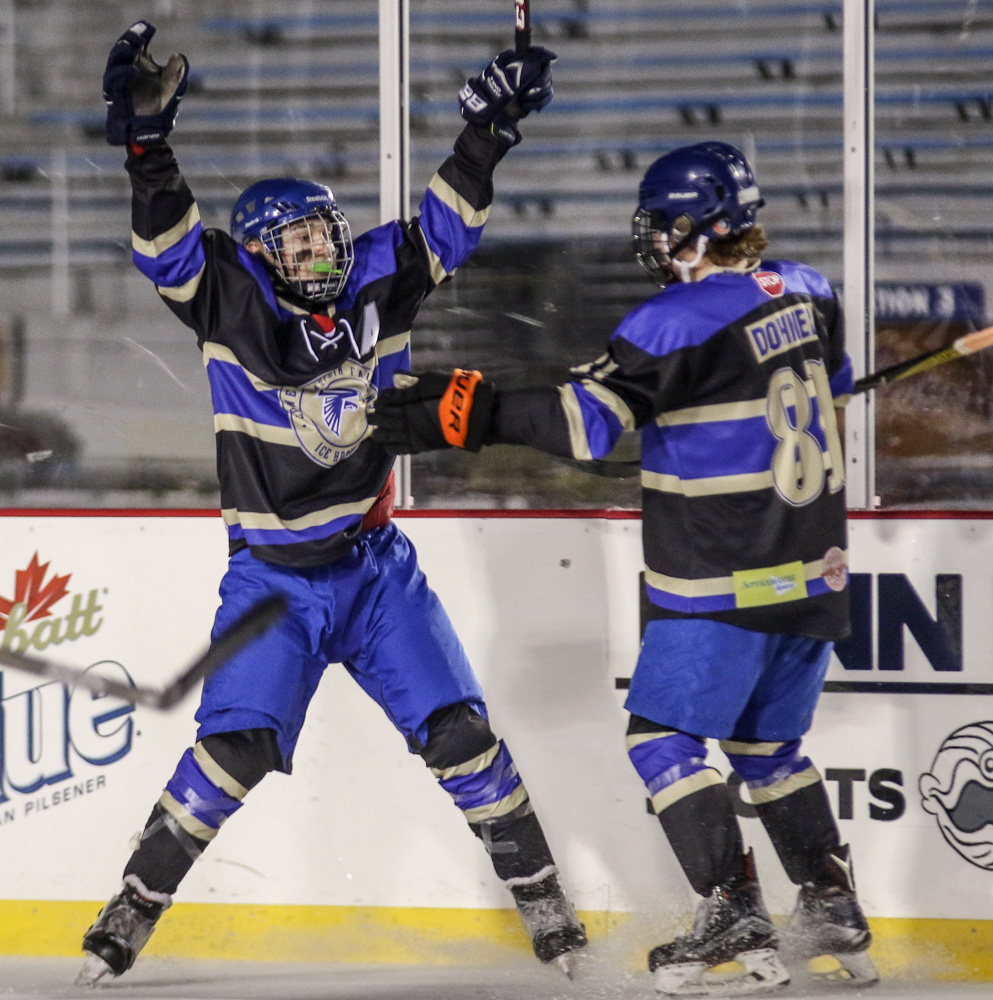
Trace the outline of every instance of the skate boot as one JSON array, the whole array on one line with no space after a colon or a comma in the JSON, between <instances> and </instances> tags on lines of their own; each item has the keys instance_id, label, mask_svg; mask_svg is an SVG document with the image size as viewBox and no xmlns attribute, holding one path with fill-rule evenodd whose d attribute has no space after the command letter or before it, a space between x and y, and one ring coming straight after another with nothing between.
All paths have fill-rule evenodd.
<instances>
[{"instance_id":1,"label":"skate boot","mask_svg":"<svg viewBox=\"0 0 993 1000\"><path fill-rule=\"evenodd\" d=\"M732 882L716 887L698 904L692 933L656 947L649 953L648 962L657 992L671 996L734 996L767 992L788 985L790 976L777 955L777 934L766 909L756 877L752 855L746 855L743 875ZM739 969L719 970L715 967L735 962Z\"/></svg>"},{"instance_id":2,"label":"skate boot","mask_svg":"<svg viewBox=\"0 0 993 1000\"><path fill-rule=\"evenodd\" d=\"M808 882L801 886L795 908L783 932L783 950L789 961L808 961L808 974L823 982L862 986L872 985L879 980L878 973L866 952L871 942L871 932L857 899L848 844L827 853L818 882ZM837 964L823 961L826 956L831 956Z\"/></svg>"},{"instance_id":3,"label":"skate boot","mask_svg":"<svg viewBox=\"0 0 993 1000\"><path fill-rule=\"evenodd\" d=\"M571 979L574 973L577 951L587 945L585 927L579 921L572 905L565 895L554 870L538 881L524 884L514 884L510 886L523 925L538 959L544 963L554 962Z\"/></svg>"},{"instance_id":4,"label":"skate boot","mask_svg":"<svg viewBox=\"0 0 993 1000\"><path fill-rule=\"evenodd\" d=\"M88 956L76 980L77 985L91 986L107 975L119 976L132 967L137 956L148 940L160 915L172 904L170 895L149 891L135 874L125 876L123 889L103 907L94 923L84 935L83 948Z\"/></svg>"}]
</instances>

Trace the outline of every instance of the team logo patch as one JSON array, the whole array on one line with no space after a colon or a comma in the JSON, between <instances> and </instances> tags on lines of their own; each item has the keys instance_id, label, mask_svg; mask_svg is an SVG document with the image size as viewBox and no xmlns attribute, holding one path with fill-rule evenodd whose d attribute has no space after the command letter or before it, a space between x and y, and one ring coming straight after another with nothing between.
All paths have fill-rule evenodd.
<instances>
[{"instance_id":1,"label":"team logo patch","mask_svg":"<svg viewBox=\"0 0 993 1000\"><path fill-rule=\"evenodd\" d=\"M785 290L785 284L781 275L775 272L769 271L757 271L752 274L752 276L764 292L771 297L778 297L783 295Z\"/></svg>"},{"instance_id":2,"label":"team logo patch","mask_svg":"<svg viewBox=\"0 0 993 1000\"><path fill-rule=\"evenodd\" d=\"M369 431L366 414L367 406L378 395L371 383L372 369L351 358L337 368L302 387L282 387L279 394L280 403L287 412L300 445L314 462L325 467L331 467L354 453Z\"/></svg>"},{"instance_id":3,"label":"team logo patch","mask_svg":"<svg viewBox=\"0 0 993 1000\"><path fill-rule=\"evenodd\" d=\"M984 721L970 724L956 730L943 741L928 772L921 775L918 785L924 810L934 815L944 838L955 851L969 862L983 869L993 870L993 721Z\"/></svg>"}]
</instances>

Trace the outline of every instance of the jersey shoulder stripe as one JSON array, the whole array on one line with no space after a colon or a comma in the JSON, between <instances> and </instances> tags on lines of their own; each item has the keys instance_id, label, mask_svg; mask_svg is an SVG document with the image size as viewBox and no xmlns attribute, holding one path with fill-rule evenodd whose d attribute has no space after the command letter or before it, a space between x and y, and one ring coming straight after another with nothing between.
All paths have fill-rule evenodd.
<instances>
[{"instance_id":1,"label":"jersey shoulder stripe","mask_svg":"<svg viewBox=\"0 0 993 1000\"><path fill-rule=\"evenodd\" d=\"M682 349L700 346L716 334L768 301L768 297L750 276L740 275L715 274L698 283L672 285L633 310L623 319L613 334L613 338L622 338L654 357L663 357Z\"/></svg>"},{"instance_id":2,"label":"jersey shoulder stripe","mask_svg":"<svg viewBox=\"0 0 993 1000\"><path fill-rule=\"evenodd\" d=\"M167 288L179 287L186 284L196 277L205 265L205 256L202 241L203 230L198 222L193 228L166 245L162 236L154 245L145 242L140 250L134 237L132 259L139 271L159 286ZM153 251L150 255L142 250Z\"/></svg>"}]
</instances>

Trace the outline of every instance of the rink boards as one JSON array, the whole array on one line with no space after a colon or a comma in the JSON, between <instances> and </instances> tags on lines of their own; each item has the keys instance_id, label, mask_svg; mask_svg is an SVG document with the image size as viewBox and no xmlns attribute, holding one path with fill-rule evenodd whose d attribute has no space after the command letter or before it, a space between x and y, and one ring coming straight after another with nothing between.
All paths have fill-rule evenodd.
<instances>
[{"instance_id":1,"label":"rink boards","mask_svg":"<svg viewBox=\"0 0 993 1000\"><path fill-rule=\"evenodd\" d=\"M806 749L824 775L844 839L852 843L861 896L875 933L874 955L882 970L960 979L993 977L993 520L952 515L852 518L850 532L854 634L834 659ZM399 519L458 629L485 690L494 727L515 756L570 889L594 937L610 945L619 963L639 967L646 948L676 928L693 901L625 754L623 700L640 637L640 523L632 514L426 514ZM187 878L147 952L238 959L416 962L484 961L527 949L506 893L457 810L381 713L339 667L330 667L311 708L290 776L272 775L253 791ZM179 757L195 736L195 695L168 714L138 709L4 669L0 689L0 954L72 955L100 903L116 890L132 833L140 829ZM149 684L164 683L205 647L225 561L225 533L219 517L149 513L125 516L3 515L0 523L0 644ZM755 850L770 910L785 915L795 897L757 820L742 800L742 829ZM728 774L727 763L715 746L710 761Z\"/></svg>"}]
</instances>

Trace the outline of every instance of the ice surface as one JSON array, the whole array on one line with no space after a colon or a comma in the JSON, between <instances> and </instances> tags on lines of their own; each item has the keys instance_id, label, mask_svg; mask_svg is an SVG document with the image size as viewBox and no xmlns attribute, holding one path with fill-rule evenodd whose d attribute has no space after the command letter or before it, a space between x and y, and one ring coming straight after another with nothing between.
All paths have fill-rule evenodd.
<instances>
[{"instance_id":1,"label":"ice surface","mask_svg":"<svg viewBox=\"0 0 993 1000\"><path fill-rule=\"evenodd\" d=\"M253 963L142 958L126 976L90 990L71 985L82 960L58 958L0 957L0 1000L36 1000L42 998L77 1000L200 1000L652 1000L656 997L648 973L620 971L614 967L597 969L595 959L571 982L555 969L528 962L476 968L458 967ZM823 1000L848 996L856 1000L972 1000L993 995L990 983L911 982L887 980L867 992L795 984L774 996Z\"/></svg>"}]
</instances>

